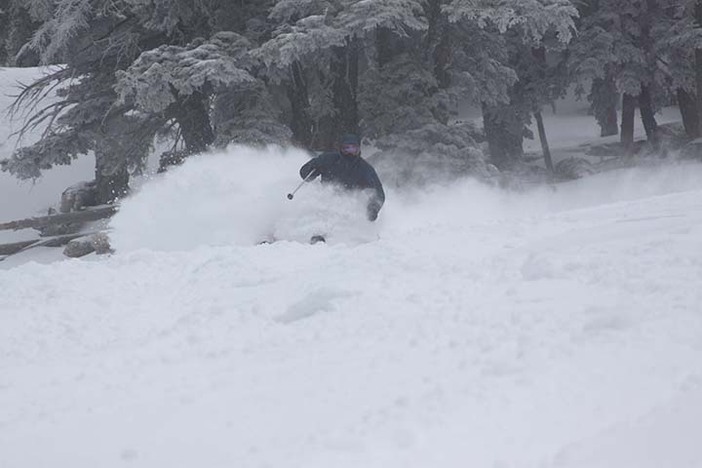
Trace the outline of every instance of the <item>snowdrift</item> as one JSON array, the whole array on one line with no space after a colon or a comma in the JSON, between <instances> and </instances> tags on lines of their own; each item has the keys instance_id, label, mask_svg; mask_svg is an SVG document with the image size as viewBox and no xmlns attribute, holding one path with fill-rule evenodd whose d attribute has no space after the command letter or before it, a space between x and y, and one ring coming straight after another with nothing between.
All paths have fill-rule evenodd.
<instances>
[{"instance_id":1,"label":"snowdrift","mask_svg":"<svg viewBox=\"0 0 702 468\"><path fill-rule=\"evenodd\" d=\"M618 171L567 184L517 194L469 180L418 190L387 186L388 200L376 224L354 218L363 201L311 184L289 202L284 195L298 184L297 170L307 157L295 151L236 149L197 158L149 182L123 204L111 227L116 255L42 265L32 262L0 273L0 466L167 467L446 468L483 467L631 468L702 465L702 450L692 436L702 432L698 408L702 407L702 169L696 164ZM307 235L323 228L329 233L328 245L307 245ZM266 235L276 236L278 243L256 245Z\"/></svg>"},{"instance_id":2,"label":"snowdrift","mask_svg":"<svg viewBox=\"0 0 702 468\"><path fill-rule=\"evenodd\" d=\"M383 238L390 240L409 231L431 228L458 230L487 220L516 219L633 200L702 188L702 168L696 164L663 165L614 171L566 184L538 187L519 192L503 190L469 179L421 188L385 186L389 198L378 223L368 223L364 217L365 194L350 195L321 185L318 180L305 185L291 201L284 196L299 184L298 168L310 158L308 154L300 150L278 148L258 149L234 146L224 152L197 156L166 173L155 176L134 195L123 202L120 211L112 221L114 247L121 252L148 249L159 251L190 250L204 246L252 246L264 241L289 241L306 243L313 234L324 234L332 244L354 245Z\"/></svg>"},{"instance_id":3,"label":"snowdrift","mask_svg":"<svg viewBox=\"0 0 702 468\"><path fill-rule=\"evenodd\" d=\"M227 245L252 246L264 241L284 241L307 242L313 234L323 234L333 243L363 242L377 238L377 229L365 220L364 194L349 195L321 185L318 180L306 185L294 200L288 200L285 195L299 184L298 168L310 158L303 151L274 148L259 150L243 147L234 147L225 153L204 155L191 158L185 164L157 177L143 187L139 193L123 202L119 213L112 222L114 247L123 252L142 248L158 250L187 250L202 246Z\"/></svg>"}]
</instances>

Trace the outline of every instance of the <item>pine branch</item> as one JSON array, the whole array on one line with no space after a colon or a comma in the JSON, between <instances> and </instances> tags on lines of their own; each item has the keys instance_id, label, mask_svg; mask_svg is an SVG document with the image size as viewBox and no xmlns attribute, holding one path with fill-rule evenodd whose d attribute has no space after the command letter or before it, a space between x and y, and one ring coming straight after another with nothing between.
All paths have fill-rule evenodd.
<instances>
[{"instance_id":1,"label":"pine branch","mask_svg":"<svg viewBox=\"0 0 702 468\"><path fill-rule=\"evenodd\" d=\"M31 117L27 118L21 128L12 134L18 136L18 140L21 140L27 132L34 130L49 117L54 116L51 120L52 124L60 112L72 103L68 103L64 101L50 104L37 111L40 103L56 89L61 84L71 77L68 68L62 68L55 72L43 77L29 85L21 85L23 89L8 109L8 115L10 119L16 118L23 110L26 115L31 113ZM44 136L50 131L51 125L44 131ZM50 113L53 108L55 110Z\"/></svg>"}]
</instances>

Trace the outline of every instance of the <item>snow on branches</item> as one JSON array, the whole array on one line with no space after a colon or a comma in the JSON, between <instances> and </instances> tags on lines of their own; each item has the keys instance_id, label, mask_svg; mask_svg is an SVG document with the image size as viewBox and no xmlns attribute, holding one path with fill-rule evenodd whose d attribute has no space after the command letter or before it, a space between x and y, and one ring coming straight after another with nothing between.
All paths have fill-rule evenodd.
<instances>
[{"instance_id":1,"label":"snow on branches","mask_svg":"<svg viewBox=\"0 0 702 468\"><path fill-rule=\"evenodd\" d=\"M248 41L235 33L223 32L217 34L209 41L195 41L187 46L164 45L144 53L126 70L117 72L118 81L115 88L122 103L133 102L137 108L149 112L161 112L178 99L192 94L197 91L210 91L253 83L255 79L246 69L251 63L247 53L249 46Z\"/></svg>"},{"instance_id":2,"label":"snow on branches","mask_svg":"<svg viewBox=\"0 0 702 468\"><path fill-rule=\"evenodd\" d=\"M570 0L452 0L445 8L450 20L454 22L464 20L473 21L482 28L490 26L495 27L501 34L513 29L520 29L526 39L534 43L539 43L546 34L551 30L555 31L558 38L562 43L568 43L571 39L575 30L574 18L578 17L578 11Z\"/></svg>"}]
</instances>

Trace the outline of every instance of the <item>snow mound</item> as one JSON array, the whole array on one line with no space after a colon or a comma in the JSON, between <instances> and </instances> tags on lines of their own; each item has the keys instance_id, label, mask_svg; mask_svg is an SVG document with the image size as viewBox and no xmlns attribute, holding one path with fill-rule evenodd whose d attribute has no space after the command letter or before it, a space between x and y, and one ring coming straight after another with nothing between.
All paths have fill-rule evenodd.
<instances>
[{"instance_id":1,"label":"snow mound","mask_svg":"<svg viewBox=\"0 0 702 468\"><path fill-rule=\"evenodd\" d=\"M300 182L298 170L310 157L301 150L272 147L263 149L235 146L223 152L192 157L182 166L156 176L122 204L120 211L111 221L113 246L119 253L144 249L156 251L189 251L205 246L253 246L265 241L289 241L307 243L312 235L322 234L330 244L356 245L374 241L381 238L399 240L409 235L436 236L443 232L462 232L479 223L520 219L686 191L702 189L702 167L696 163L618 170L555 186L541 186L522 192L510 192L469 179L417 189L386 186L387 200L377 223L370 223L364 218L367 194L342 192L314 181L302 187L292 201L285 198Z\"/></svg>"},{"instance_id":2,"label":"snow mound","mask_svg":"<svg viewBox=\"0 0 702 468\"><path fill-rule=\"evenodd\" d=\"M574 468L701 466L702 450L693 435L702 433L702 322L699 280L702 274L702 207L700 167L693 165L623 171L516 194L468 180L422 190L388 187L388 201L377 224L341 216L360 202L311 183L290 202L284 196L298 183L297 170L307 157L296 151L236 149L197 158L149 183L125 202L113 223L117 254L48 264L29 263L0 273L0 449L3 466L138 467L207 467L408 468L519 467ZM326 246L289 242L333 220L337 240ZM269 231L288 240L258 247L252 244ZM349 242L350 235L365 235L373 242Z\"/></svg>"},{"instance_id":3,"label":"snow mound","mask_svg":"<svg viewBox=\"0 0 702 468\"><path fill-rule=\"evenodd\" d=\"M321 185L317 180L303 187L292 201L285 198L300 182L298 170L310 157L300 150L278 148L256 149L245 147L233 147L223 153L203 155L191 158L182 166L156 177L132 197L124 201L119 212L112 221L114 247L121 252L143 249L162 251L190 250L203 246L255 245L263 241L288 241L307 242L312 235L323 234L332 243L353 243L366 242L377 238L376 228L364 218L364 193L348 194Z\"/></svg>"}]
</instances>

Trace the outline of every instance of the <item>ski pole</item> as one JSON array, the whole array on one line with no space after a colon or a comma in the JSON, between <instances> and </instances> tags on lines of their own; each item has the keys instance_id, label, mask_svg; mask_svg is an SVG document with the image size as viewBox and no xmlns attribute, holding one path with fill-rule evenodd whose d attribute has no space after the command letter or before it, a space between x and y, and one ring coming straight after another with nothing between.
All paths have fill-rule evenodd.
<instances>
[{"instance_id":1,"label":"ski pole","mask_svg":"<svg viewBox=\"0 0 702 468\"><path fill-rule=\"evenodd\" d=\"M314 175L316 174L316 170L312 170L308 175L292 192L287 194L287 196L288 200L292 200L294 198L294 194Z\"/></svg>"}]
</instances>

